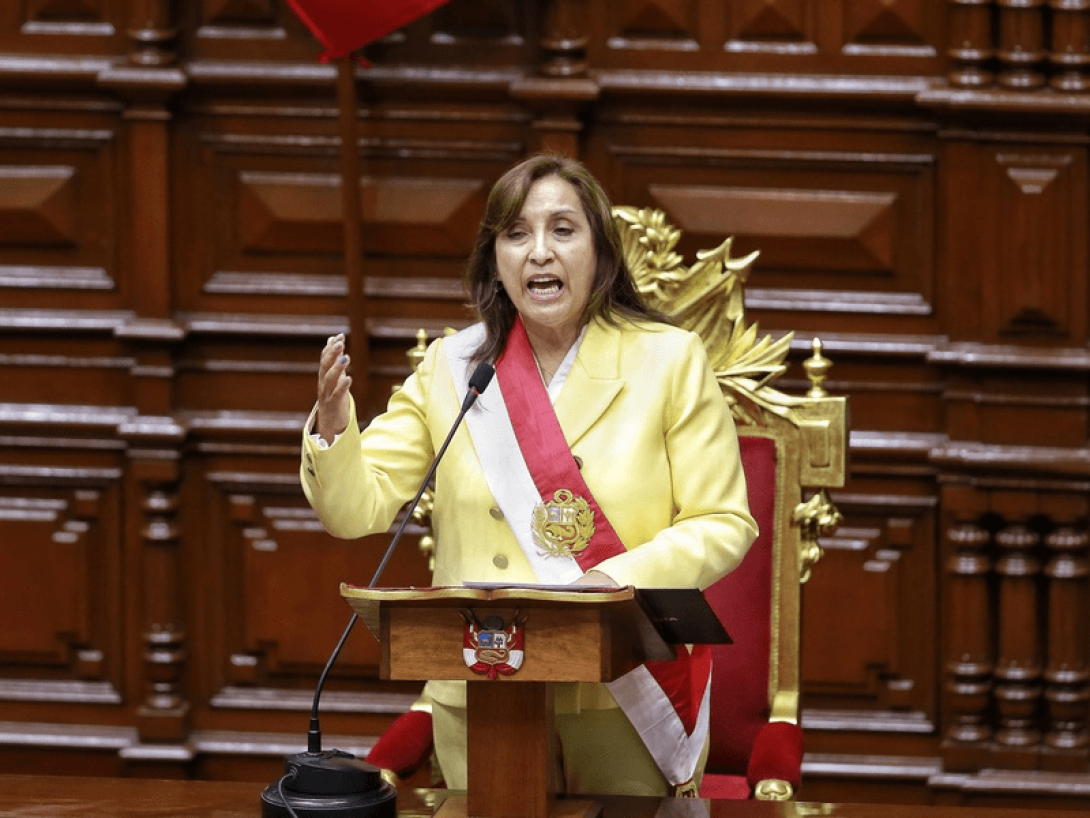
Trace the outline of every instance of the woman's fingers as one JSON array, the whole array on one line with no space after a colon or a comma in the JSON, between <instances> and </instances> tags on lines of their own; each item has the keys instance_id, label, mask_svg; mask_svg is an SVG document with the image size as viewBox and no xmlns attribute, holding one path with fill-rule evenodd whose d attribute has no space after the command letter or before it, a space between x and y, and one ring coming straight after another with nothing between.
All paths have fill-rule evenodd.
<instances>
[{"instance_id":1,"label":"woman's fingers","mask_svg":"<svg viewBox=\"0 0 1090 818\"><path fill-rule=\"evenodd\" d=\"M351 378L346 371L351 359L345 352L344 334L339 334L328 339L320 357L318 380L318 408L317 431L328 442L332 442L332 438L344 431L349 421L349 389L351 385Z\"/></svg>"},{"instance_id":2,"label":"woman's fingers","mask_svg":"<svg viewBox=\"0 0 1090 818\"><path fill-rule=\"evenodd\" d=\"M345 346L343 333L335 336L331 336L324 347L320 356L319 373L319 380L322 381L342 356L343 358Z\"/></svg>"}]
</instances>

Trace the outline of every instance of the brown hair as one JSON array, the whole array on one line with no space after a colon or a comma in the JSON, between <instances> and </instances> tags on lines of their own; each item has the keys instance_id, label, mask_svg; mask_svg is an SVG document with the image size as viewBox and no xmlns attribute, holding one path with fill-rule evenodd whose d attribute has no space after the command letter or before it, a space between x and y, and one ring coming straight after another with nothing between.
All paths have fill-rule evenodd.
<instances>
[{"instance_id":1,"label":"brown hair","mask_svg":"<svg viewBox=\"0 0 1090 818\"><path fill-rule=\"evenodd\" d=\"M465 275L470 307L485 325L486 339L472 356L473 362L494 361L503 350L517 313L514 305L503 288L499 286L495 247L497 236L510 226L521 212L531 186L540 179L554 175L573 185L592 230L596 257L596 268L587 305L582 319L584 323L597 316L613 324L623 317L633 318L642 317L660 321L665 319L643 304L625 260L619 232L613 219L610 201L593 175L578 161L562 155L536 154L523 160L508 170L495 184L490 193Z\"/></svg>"}]
</instances>

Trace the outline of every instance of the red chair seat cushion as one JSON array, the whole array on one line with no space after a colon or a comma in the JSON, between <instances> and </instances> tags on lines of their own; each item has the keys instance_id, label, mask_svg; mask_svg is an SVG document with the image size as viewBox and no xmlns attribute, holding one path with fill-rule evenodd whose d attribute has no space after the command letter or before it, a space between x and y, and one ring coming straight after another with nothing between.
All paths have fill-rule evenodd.
<instances>
[{"instance_id":1,"label":"red chair seat cushion","mask_svg":"<svg viewBox=\"0 0 1090 818\"><path fill-rule=\"evenodd\" d=\"M750 796L750 788L744 776L726 775L710 773L704 774L699 790L699 797L703 799L730 800L747 800Z\"/></svg>"}]
</instances>

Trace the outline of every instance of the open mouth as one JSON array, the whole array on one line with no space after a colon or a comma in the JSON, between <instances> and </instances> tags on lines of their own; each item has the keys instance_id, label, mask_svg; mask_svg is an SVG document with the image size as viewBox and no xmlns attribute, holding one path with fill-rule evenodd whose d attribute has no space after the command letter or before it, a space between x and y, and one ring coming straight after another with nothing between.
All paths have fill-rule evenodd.
<instances>
[{"instance_id":1,"label":"open mouth","mask_svg":"<svg viewBox=\"0 0 1090 818\"><path fill-rule=\"evenodd\" d=\"M563 288L563 284L558 278L551 276L538 276L528 280L527 287L531 295L542 297L546 297L558 294Z\"/></svg>"}]
</instances>

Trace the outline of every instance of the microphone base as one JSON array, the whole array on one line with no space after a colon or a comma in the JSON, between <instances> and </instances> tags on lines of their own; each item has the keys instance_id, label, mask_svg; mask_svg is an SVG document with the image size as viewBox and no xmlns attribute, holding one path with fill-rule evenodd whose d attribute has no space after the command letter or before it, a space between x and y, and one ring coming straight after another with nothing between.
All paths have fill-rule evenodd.
<instances>
[{"instance_id":1,"label":"microphone base","mask_svg":"<svg viewBox=\"0 0 1090 818\"><path fill-rule=\"evenodd\" d=\"M291 818L288 805L299 818L396 818L396 790L382 778L378 768L341 751L333 751L301 753L286 757L284 765L285 776L292 776L283 783L283 798L277 781L271 784L262 792L262 818Z\"/></svg>"}]
</instances>

